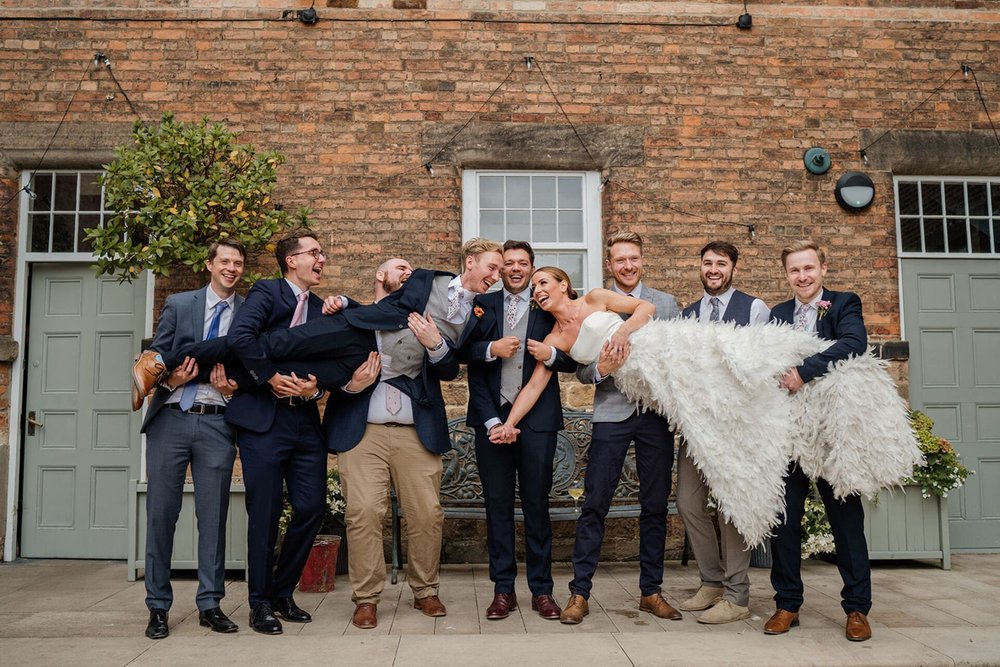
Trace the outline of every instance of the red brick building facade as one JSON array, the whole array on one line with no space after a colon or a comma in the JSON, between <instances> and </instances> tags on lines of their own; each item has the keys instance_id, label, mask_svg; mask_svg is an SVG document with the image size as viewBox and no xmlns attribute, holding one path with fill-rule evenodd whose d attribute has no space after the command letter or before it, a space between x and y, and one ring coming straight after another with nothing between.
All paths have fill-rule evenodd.
<instances>
[{"instance_id":1,"label":"red brick building facade","mask_svg":"<svg viewBox=\"0 0 1000 667\"><path fill-rule=\"evenodd\" d=\"M788 297L778 261L781 246L800 237L814 237L830 249L830 286L860 292L871 339L880 343L902 339L894 175L1000 176L1000 143L991 124L1000 122L1000 3L986 0L774 0L748 3L753 28L739 30L740 2L485 0L320 0L313 26L282 14L308 6L299 0L37 1L29 4L0 2L0 203L0 319L0 534L12 539L20 494L21 415L25 368L15 360L25 353L29 275L40 257L25 250L27 197L18 192L33 169L98 169L127 137L135 118L154 123L168 109L184 121L206 117L224 122L244 140L285 154L277 197L287 209L306 205L329 253L323 289L369 298L371 269L384 258L400 254L416 265L455 269L457 250L470 227L462 189L469 170L600 173L599 235L628 227L646 238L646 281L688 303L700 295L697 251L708 239L729 239L742 249L737 285L773 304ZM861 213L847 213L834 200L834 184L845 171L863 171L875 181L875 202ZM803 152L814 145L829 150L834 168L814 176L803 168ZM165 294L192 280L158 281L148 312L156 312ZM593 267L600 242L585 249ZM112 70L92 58L105 53ZM5 544L8 559L18 545ZM962 76L964 62L975 76Z\"/></svg>"}]
</instances>

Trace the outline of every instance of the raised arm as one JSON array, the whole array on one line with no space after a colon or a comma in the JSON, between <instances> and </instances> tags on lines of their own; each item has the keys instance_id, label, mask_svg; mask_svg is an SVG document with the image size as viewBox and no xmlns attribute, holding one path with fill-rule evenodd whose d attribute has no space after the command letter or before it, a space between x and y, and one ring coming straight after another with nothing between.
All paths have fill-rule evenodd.
<instances>
[{"instance_id":1,"label":"raised arm","mask_svg":"<svg viewBox=\"0 0 1000 667\"><path fill-rule=\"evenodd\" d=\"M656 313L656 306L650 302L618 293L608 289L594 289L584 297L588 304L592 305L598 310L605 310L630 316L611 338L613 346L622 347L626 344L631 334L649 322Z\"/></svg>"}]
</instances>

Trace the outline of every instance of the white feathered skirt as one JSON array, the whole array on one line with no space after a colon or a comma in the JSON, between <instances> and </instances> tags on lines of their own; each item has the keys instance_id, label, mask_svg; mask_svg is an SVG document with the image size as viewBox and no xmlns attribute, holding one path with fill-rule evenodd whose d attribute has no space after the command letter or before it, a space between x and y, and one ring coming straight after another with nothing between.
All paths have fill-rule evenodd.
<instances>
[{"instance_id":1,"label":"white feathered skirt","mask_svg":"<svg viewBox=\"0 0 1000 667\"><path fill-rule=\"evenodd\" d=\"M751 546L761 543L784 517L784 475L790 460L796 460L807 475L827 479L838 498L857 493L869 496L906 478L923 459L907 418L907 409L886 369L886 364L869 354L832 364L828 372L792 394L778 386L780 376L805 358L826 348L831 342L781 324L738 326L730 324L704 324L692 319L650 322L631 336L632 350L624 366L613 375L617 385L627 397L665 416L688 442L688 453L710 487L722 515L731 521Z\"/></svg>"}]
</instances>

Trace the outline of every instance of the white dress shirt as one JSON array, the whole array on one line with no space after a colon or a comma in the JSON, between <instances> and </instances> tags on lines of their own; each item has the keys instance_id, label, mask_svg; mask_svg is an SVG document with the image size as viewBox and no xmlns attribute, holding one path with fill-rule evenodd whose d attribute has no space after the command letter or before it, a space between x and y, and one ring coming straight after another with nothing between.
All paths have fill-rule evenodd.
<instances>
[{"instance_id":1,"label":"white dress shirt","mask_svg":"<svg viewBox=\"0 0 1000 667\"><path fill-rule=\"evenodd\" d=\"M210 285L206 290L206 295L204 312L203 335L207 335L213 318L215 314L215 306L221 301L226 301L228 306L220 315L218 336L226 336L233 319L233 311L235 300L235 293L224 299L215 293ZM199 383L193 402L197 404L223 406L227 405L221 393L209 383ZM179 403L185 385L183 384L173 391L165 403Z\"/></svg>"}]
</instances>

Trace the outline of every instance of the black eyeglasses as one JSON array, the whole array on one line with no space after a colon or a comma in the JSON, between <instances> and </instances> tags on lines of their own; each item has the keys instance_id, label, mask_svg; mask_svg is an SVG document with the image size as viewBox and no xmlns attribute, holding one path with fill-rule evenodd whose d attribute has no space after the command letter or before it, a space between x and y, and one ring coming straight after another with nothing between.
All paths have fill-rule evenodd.
<instances>
[{"instance_id":1,"label":"black eyeglasses","mask_svg":"<svg viewBox=\"0 0 1000 667\"><path fill-rule=\"evenodd\" d=\"M310 250L293 253L288 256L293 256L305 254L309 254L315 259L322 257L326 257L324 251L318 248L315 248Z\"/></svg>"}]
</instances>

